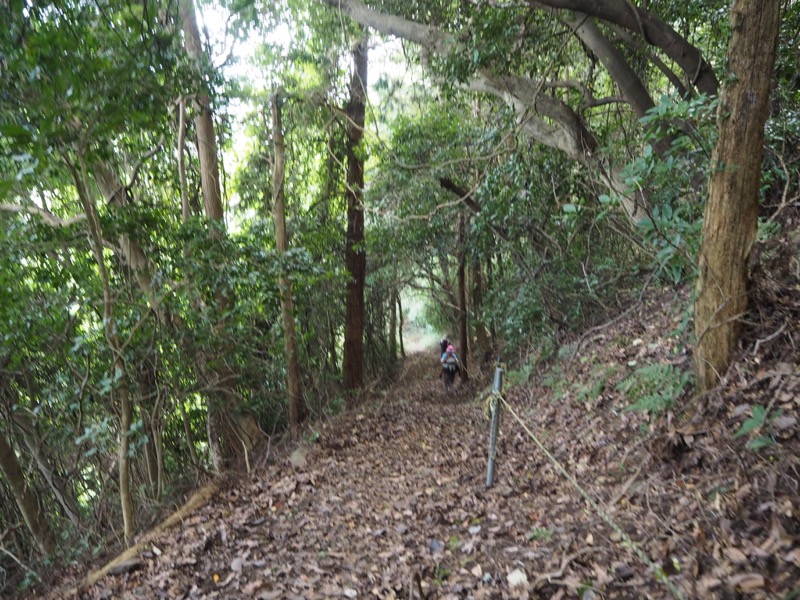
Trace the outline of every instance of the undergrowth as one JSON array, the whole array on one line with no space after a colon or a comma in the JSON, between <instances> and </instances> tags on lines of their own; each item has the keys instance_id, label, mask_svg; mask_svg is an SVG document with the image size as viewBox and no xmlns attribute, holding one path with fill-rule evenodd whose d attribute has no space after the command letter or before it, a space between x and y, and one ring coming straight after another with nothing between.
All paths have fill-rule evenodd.
<instances>
[{"instance_id":1,"label":"undergrowth","mask_svg":"<svg viewBox=\"0 0 800 600\"><path fill-rule=\"evenodd\" d=\"M682 371L674 366L666 363L654 363L639 368L616 385L616 389L624 394L626 399L634 401L624 409L628 411L643 411L652 416L656 416L666 410L672 408L676 400L693 381L693 373L686 371Z\"/></svg>"}]
</instances>

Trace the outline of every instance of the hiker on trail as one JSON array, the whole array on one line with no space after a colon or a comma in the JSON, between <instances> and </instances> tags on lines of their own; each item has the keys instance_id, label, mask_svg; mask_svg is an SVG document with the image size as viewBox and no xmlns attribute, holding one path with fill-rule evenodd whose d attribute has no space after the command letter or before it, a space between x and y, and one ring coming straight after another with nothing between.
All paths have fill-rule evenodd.
<instances>
[{"instance_id":1,"label":"hiker on trail","mask_svg":"<svg viewBox=\"0 0 800 600\"><path fill-rule=\"evenodd\" d=\"M441 376L443 378L445 391L448 392L452 389L454 380L456 375L459 371L459 360L453 344L448 344L441 356L440 361L442 367Z\"/></svg>"},{"instance_id":2,"label":"hiker on trail","mask_svg":"<svg viewBox=\"0 0 800 600\"><path fill-rule=\"evenodd\" d=\"M445 335L439 343L440 351L440 355L446 353L447 349L451 344L447 336L446 337Z\"/></svg>"}]
</instances>

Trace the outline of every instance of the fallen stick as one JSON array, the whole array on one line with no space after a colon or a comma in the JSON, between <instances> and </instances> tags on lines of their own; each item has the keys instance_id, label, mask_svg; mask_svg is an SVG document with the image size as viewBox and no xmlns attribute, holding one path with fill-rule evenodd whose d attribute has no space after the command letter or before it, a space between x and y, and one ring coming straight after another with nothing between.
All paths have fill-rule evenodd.
<instances>
[{"instance_id":1,"label":"fallen stick","mask_svg":"<svg viewBox=\"0 0 800 600\"><path fill-rule=\"evenodd\" d=\"M59 591L55 592L50 598L69 597L77 596L80 591L92 586L116 568L136 558L138 554L146 548L147 544L163 532L184 520L189 514L206 504L211 497L218 491L218 484L212 482L196 491L183 506L157 526L145 534L140 541L128 548L104 566L90 573L74 588L67 592Z\"/></svg>"}]
</instances>

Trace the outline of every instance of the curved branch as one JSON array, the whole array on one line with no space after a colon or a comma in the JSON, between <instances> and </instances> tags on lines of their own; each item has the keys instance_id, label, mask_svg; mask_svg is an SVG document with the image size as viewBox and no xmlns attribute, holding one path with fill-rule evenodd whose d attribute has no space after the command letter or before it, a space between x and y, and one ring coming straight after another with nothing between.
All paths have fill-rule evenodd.
<instances>
[{"instance_id":1,"label":"curved branch","mask_svg":"<svg viewBox=\"0 0 800 600\"><path fill-rule=\"evenodd\" d=\"M656 55L651 52L632 34L627 30L611 23L607 26L620 38L620 40L632 48L644 54L647 58L670 82L674 86L678 93L683 98L690 98L693 94L692 90L686 87L677 74L671 69Z\"/></svg>"},{"instance_id":2,"label":"curved branch","mask_svg":"<svg viewBox=\"0 0 800 600\"><path fill-rule=\"evenodd\" d=\"M3 203L0 206L0 211L31 214L40 217L42 221L47 225L55 227L67 227L86 219L85 214L80 214L66 219L62 219L51 212L35 205L18 205Z\"/></svg>"},{"instance_id":3,"label":"curved branch","mask_svg":"<svg viewBox=\"0 0 800 600\"><path fill-rule=\"evenodd\" d=\"M668 25L649 11L637 7L627 0L607 0L601 3L594 0L529 0L528 5L537 8L552 8L582 12L601 20L624 28L643 37L647 43L660 49L679 66L697 89L710 96L716 96L719 89L719 82L713 68L703 57L700 51Z\"/></svg>"},{"instance_id":4,"label":"curved branch","mask_svg":"<svg viewBox=\"0 0 800 600\"><path fill-rule=\"evenodd\" d=\"M624 196L625 186L618 173L607 168L596 156L599 145L595 137L575 111L563 102L546 94L541 94L542 83L514 75L499 75L487 69L481 69L465 87L472 90L491 94L502 99L512 106L518 115L523 130L538 142L562 151L572 159L587 167L598 171L600 178L609 189L623 193L622 202L630 220L635 223L641 218L643 197L629 198ZM438 29L393 15L383 14L371 9L360 0L316 0L342 11L362 25L373 28L384 34L399 36L419 44L429 51L444 55L457 45L454 37Z\"/></svg>"},{"instance_id":5,"label":"curved branch","mask_svg":"<svg viewBox=\"0 0 800 600\"><path fill-rule=\"evenodd\" d=\"M548 8L575 11L585 13L610 24L614 24L643 37L647 43L660 49L682 69L692 83L698 90L711 96L718 95L719 82L711 66L703 57L700 51L655 15L644 9L637 7L627 0L608 0L601 2L594 0L529 0L528 5L535 8Z\"/></svg>"}]
</instances>

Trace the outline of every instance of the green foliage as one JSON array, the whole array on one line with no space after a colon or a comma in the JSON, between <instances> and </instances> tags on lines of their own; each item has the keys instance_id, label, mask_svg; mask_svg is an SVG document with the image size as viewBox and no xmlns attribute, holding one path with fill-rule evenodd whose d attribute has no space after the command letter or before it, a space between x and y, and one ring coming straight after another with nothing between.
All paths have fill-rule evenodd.
<instances>
[{"instance_id":1,"label":"green foliage","mask_svg":"<svg viewBox=\"0 0 800 600\"><path fill-rule=\"evenodd\" d=\"M634 401L624 410L633 411L644 411L653 417L672 407L677 399L693 381L693 374L689 372L684 372L672 365L664 363L654 363L637 369L630 375L616 385L616 389L624 394L628 400Z\"/></svg>"},{"instance_id":2,"label":"green foliage","mask_svg":"<svg viewBox=\"0 0 800 600\"><path fill-rule=\"evenodd\" d=\"M555 397L561 397L567 390L569 385L561 368L556 365L552 365L549 369L543 376L541 383L542 387L546 387L551 389Z\"/></svg>"},{"instance_id":3,"label":"green foliage","mask_svg":"<svg viewBox=\"0 0 800 600\"><path fill-rule=\"evenodd\" d=\"M550 542L554 534L554 529L545 527L533 527L529 532L527 536L528 541L540 540L546 542Z\"/></svg>"},{"instance_id":4,"label":"green foliage","mask_svg":"<svg viewBox=\"0 0 800 600\"><path fill-rule=\"evenodd\" d=\"M586 383L581 383L576 385L577 389L575 395L575 400L582 403L587 402L592 402L597 399L605 388L609 381L618 372L618 368L613 365L598 365L593 370Z\"/></svg>"},{"instance_id":5,"label":"green foliage","mask_svg":"<svg viewBox=\"0 0 800 600\"><path fill-rule=\"evenodd\" d=\"M752 410L752 416L741 425L738 431L734 434L734 438L746 435L756 429L761 427L764 423L767 415L766 410L762 405L755 405Z\"/></svg>"},{"instance_id":6,"label":"green foliage","mask_svg":"<svg viewBox=\"0 0 800 600\"><path fill-rule=\"evenodd\" d=\"M770 421L779 416L779 413L768 414L764 406L760 405L755 405L752 409L751 417L744 421L737 431L734 434L734 438L742 437L760 429ZM774 444L774 440L770 437L765 435L758 435L749 440L746 447L753 452L757 452Z\"/></svg>"},{"instance_id":7,"label":"green foliage","mask_svg":"<svg viewBox=\"0 0 800 600\"><path fill-rule=\"evenodd\" d=\"M530 361L522 364L516 369L509 370L505 375L505 388L510 388L528 383L535 372L537 365L535 361Z\"/></svg>"},{"instance_id":8,"label":"green foliage","mask_svg":"<svg viewBox=\"0 0 800 600\"><path fill-rule=\"evenodd\" d=\"M682 100L663 95L659 102L640 122L647 128L645 152L627 165L624 178L631 194L643 192L651 207L646 218L639 223L640 232L652 252L658 273L673 285L694 277L702 223L702 208L704 204L711 151L716 137L715 118L717 102L701 95L691 100ZM657 145L668 143L668 148L661 156L652 149Z\"/></svg>"}]
</instances>

